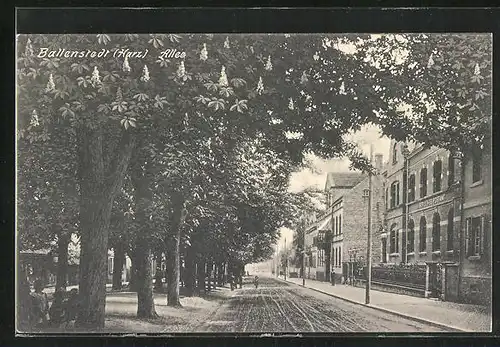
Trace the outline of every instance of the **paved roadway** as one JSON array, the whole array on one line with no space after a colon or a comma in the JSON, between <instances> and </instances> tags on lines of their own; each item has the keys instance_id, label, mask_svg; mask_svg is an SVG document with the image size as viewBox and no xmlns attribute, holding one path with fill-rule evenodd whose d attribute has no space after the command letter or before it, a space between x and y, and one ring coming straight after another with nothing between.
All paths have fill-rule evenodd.
<instances>
[{"instance_id":1,"label":"paved roadway","mask_svg":"<svg viewBox=\"0 0 500 347\"><path fill-rule=\"evenodd\" d=\"M282 282L272 278L261 278L258 290L251 283L250 277L242 288L234 291L211 316L211 318L196 328L196 331L207 332L341 332L447 332L442 329L359 305L354 304L299 286Z\"/></svg>"}]
</instances>

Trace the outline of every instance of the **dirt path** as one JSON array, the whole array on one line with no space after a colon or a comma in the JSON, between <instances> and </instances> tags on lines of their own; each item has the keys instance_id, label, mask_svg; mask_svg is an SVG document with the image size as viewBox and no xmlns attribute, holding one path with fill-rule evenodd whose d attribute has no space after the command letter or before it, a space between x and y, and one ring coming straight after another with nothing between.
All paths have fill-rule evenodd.
<instances>
[{"instance_id":1,"label":"dirt path","mask_svg":"<svg viewBox=\"0 0 500 347\"><path fill-rule=\"evenodd\" d=\"M443 332L438 328L378 311L373 309L353 304L304 288L289 285L270 278L261 279L261 286L257 289L250 285L246 285L243 289L237 289L233 297L227 299L221 307L205 322L196 328L201 332L258 332L263 333L282 332Z\"/></svg>"}]
</instances>

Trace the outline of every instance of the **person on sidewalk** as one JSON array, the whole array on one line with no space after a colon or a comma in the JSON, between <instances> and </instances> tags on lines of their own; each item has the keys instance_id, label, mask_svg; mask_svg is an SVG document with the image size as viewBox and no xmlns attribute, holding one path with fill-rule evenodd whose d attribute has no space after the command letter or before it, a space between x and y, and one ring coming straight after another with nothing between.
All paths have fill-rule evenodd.
<instances>
[{"instance_id":1,"label":"person on sidewalk","mask_svg":"<svg viewBox=\"0 0 500 347\"><path fill-rule=\"evenodd\" d=\"M43 292L45 286L42 281L39 279L34 282L34 292L30 294L31 298L31 311L30 318L31 326L36 329L40 329L46 327L48 322L49 304L47 294Z\"/></svg>"}]
</instances>

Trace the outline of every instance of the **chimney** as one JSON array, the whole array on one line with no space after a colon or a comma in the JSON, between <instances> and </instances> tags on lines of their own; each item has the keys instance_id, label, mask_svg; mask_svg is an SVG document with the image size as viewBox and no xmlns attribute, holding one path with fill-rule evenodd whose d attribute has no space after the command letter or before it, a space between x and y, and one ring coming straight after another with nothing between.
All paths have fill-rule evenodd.
<instances>
[{"instance_id":1,"label":"chimney","mask_svg":"<svg viewBox=\"0 0 500 347\"><path fill-rule=\"evenodd\" d=\"M375 168L380 172L382 172L383 168L383 155L379 153L377 154L375 154Z\"/></svg>"}]
</instances>

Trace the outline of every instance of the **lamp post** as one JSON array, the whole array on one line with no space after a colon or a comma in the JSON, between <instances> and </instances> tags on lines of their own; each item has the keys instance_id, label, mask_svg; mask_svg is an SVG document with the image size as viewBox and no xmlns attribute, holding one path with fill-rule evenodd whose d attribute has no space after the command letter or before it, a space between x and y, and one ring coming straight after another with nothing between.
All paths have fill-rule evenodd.
<instances>
[{"instance_id":1,"label":"lamp post","mask_svg":"<svg viewBox=\"0 0 500 347\"><path fill-rule=\"evenodd\" d=\"M302 252L302 284L305 288L305 281L306 257L306 246L305 239L306 241L305 234L306 236L305 222L306 221L302 220L302 231L303 235L302 239L303 243Z\"/></svg>"},{"instance_id":2,"label":"lamp post","mask_svg":"<svg viewBox=\"0 0 500 347\"><path fill-rule=\"evenodd\" d=\"M284 269L284 280L286 281L287 268L288 264L287 265L288 261L288 257L286 247L286 239L285 237L284 244L285 244L284 247L285 262Z\"/></svg>"},{"instance_id":3,"label":"lamp post","mask_svg":"<svg viewBox=\"0 0 500 347\"><path fill-rule=\"evenodd\" d=\"M368 180L369 178L368 199L368 209L367 244L367 260L366 262L367 266L365 299L365 303L368 304L370 303L371 278L372 258L372 237L371 226L372 192L372 173L370 169ZM372 164L373 158L373 145L370 145L370 165Z\"/></svg>"}]
</instances>

